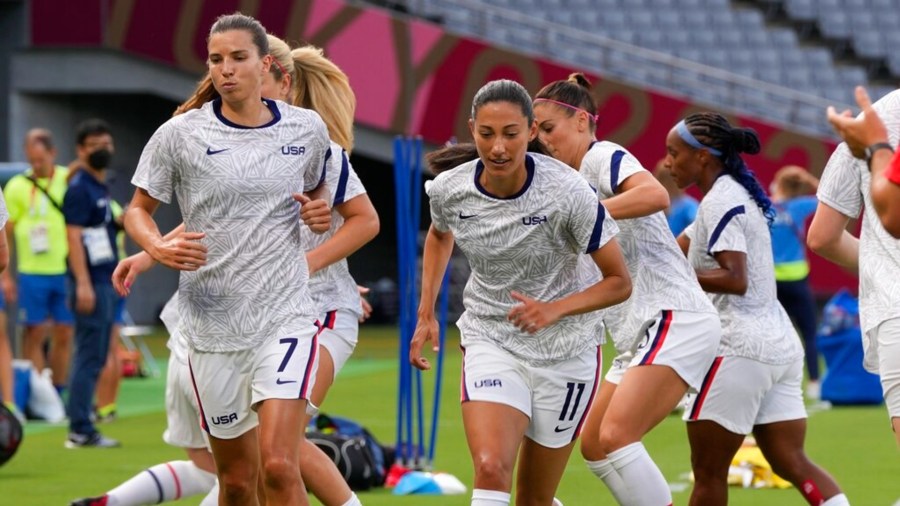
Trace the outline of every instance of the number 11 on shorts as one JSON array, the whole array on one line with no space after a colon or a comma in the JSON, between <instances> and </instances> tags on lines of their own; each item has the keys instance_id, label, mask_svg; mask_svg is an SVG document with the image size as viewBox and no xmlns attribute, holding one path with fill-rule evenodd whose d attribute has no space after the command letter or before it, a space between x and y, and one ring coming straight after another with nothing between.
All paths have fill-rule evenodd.
<instances>
[{"instance_id":1,"label":"number 11 on shorts","mask_svg":"<svg viewBox=\"0 0 900 506\"><path fill-rule=\"evenodd\" d=\"M569 422L573 420L578 410L583 394L585 387L585 383L581 383L567 382L567 392L563 407L559 417L559 421L564 421L568 418ZM574 403L572 403L572 397L577 389L577 394L575 397Z\"/></svg>"}]
</instances>

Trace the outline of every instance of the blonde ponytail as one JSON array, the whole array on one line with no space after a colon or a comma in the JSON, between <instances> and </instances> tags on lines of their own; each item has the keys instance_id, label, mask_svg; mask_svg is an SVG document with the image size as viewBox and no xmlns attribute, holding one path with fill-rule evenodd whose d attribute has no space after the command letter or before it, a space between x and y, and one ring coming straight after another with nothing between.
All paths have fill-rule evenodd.
<instances>
[{"instance_id":1,"label":"blonde ponytail","mask_svg":"<svg viewBox=\"0 0 900 506\"><path fill-rule=\"evenodd\" d=\"M353 122L356 103L356 99L346 75L342 70L324 56L322 49L312 46L305 46L295 49L291 52L293 59L293 104L316 111L322 118L327 126L331 140L340 145L349 153L353 147Z\"/></svg>"}]
</instances>

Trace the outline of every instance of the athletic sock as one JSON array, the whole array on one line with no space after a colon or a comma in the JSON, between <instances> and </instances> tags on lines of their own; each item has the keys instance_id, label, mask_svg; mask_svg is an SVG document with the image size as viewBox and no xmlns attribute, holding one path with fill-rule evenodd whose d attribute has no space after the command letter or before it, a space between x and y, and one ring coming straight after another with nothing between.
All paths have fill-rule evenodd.
<instances>
[{"instance_id":1,"label":"athletic sock","mask_svg":"<svg viewBox=\"0 0 900 506\"><path fill-rule=\"evenodd\" d=\"M341 506L362 506L362 504L355 493L353 493L350 499Z\"/></svg>"},{"instance_id":2,"label":"athletic sock","mask_svg":"<svg viewBox=\"0 0 900 506\"><path fill-rule=\"evenodd\" d=\"M201 502L199 506L218 506L219 486L218 481L216 481L211 489L206 496Z\"/></svg>"},{"instance_id":3,"label":"athletic sock","mask_svg":"<svg viewBox=\"0 0 900 506\"><path fill-rule=\"evenodd\" d=\"M830 498L822 503L821 506L851 506L849 501L845 494L841 493Z\"/></svg>"},{"instance_id":4,"label":"athletic sock","mask_svg":"<svg viewBox=\"0 0 900 506\"><path fill-rule=\"evenodd\" d=\"M628 488L608 458L597 461L586 461L586 464L593 474L600 478L607 487L619 504L627 504L629 500Z\"/></svg>"},{"instance_id":5,"label":"athletic sock","mask_svg":"<svg viewBox=\"0 0 900 506\"><path fill-rule=\"evenodd\" d=\"M113 403L97 408L97 415L101 417L105 417L116 412L117 408L116 403Z\"/></svg>"},{"instance_id":6,"label":"athletic sock","mask_svg":"<svg viewBox=\"0 0 900 506\"><path fill-rule=\"evenodd\" d=\"M805 480L799 488L800 492L810 505L817 506L821 505L825 500L814 480Z\"/></svg>"},{"instance_id":7,"label":"athletic sock","mask_svg":"<svg viewBox=\"0 0 900 506\"><path fill-rule=\"evenodd\" d=\"M627 502L622 502L622 506L666 506L672 503L671 491L664 477L649 455L641 442L636 442L612 452L608 453L608 459L627 488L628 493Z\"/></svg>"},{"instance_id":8,"label":"athletic sock","mask_svg":"<svg viewBox=\"0 0 900 506\"><path fill-rule=\"evenodd\" d=\"M107 493L109 497L108 506L135 506L165 502L208 492L215 485L216 476L198 468L190 461L173 461L154 466L141 472Z\"/></svg>"},{"instance_id":9,"label":"athletic sock","mask_svg":"<svg viewBox=\"0 0 900 506\"><path fill-rule=\"evenodd\" d=\"M472 498L470 506L508 506L510 501L511 495L505 492L481 489L473 489Z\"/></svg>"}]
</instances>

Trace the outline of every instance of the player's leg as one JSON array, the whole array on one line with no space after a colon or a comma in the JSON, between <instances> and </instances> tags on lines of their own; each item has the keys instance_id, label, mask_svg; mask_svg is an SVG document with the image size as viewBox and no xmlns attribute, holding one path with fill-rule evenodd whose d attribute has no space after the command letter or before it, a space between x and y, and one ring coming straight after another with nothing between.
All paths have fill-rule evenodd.
<instances>
[{"instance_id":1,"label":"player's leg","mask_svg":"<svg viewBox=\"0 0 900 506\"><path fill-rule=\"evenodd\" d=\"M209 439L216 466L216 472L220 488L219 493L219 504L223 506L254 506L259 504L257 493L257 485L259 477L260 464L259 443L256 429L252 429L233 439L221 439L211 436Z\"/></svg>"},{"instance_id":2,"label":"player's leg","mask_svg":"<svg viewBox=\"0 0 900 506\"><path fill-rule=\"evenodd\" d=\"M552 448L544 446L526 436L521 448L518 461L516 495L516 506L546 506L553 503L555 494L564 472L575 443L574 441L560 448Z\"/></svg>"},{"instance_id":3,"label":"player's leg","mask_svg":"<svg viewBox=\"0 0 900 506\"><path fill-rule=\"evenodd\" d=\"M732 432L713 421L707 420L690 421L687 425L687 431L691 452L691 464L695 481L689 504L693 506L725 506L728 502L728 488L727 479L729 467L734 456L744 440L745 435Z\"/></svg>"},{"instance_id":4,"label":"player's leg","mask_svg":"<svg viewBox=\"0 0 900 506\"><path fill-rule=\"evenodd\" d=\"M590 407L581 435L581 453L590 471L602 481L620 504L626 501L628 496L626 486L608 459L600 444L600 433L602 422L612 397L626 370L633 357L629 352L618 356L612 361L612 365L601 384Z\"/></svg>"},{"instance_id":5,"label":"player's leg","mask_svg":"<svg viewBox=\"0 0 900 506\"><path fill-rule=\"evenodd\" d=\"M461 392L463 422L475 474L471 506L500 506L509 504L513 473L518 451L530 422L529 418L532 406L532 393L527 376L527 367L505 350L486 342L475 342L463 349ZM503 419L502 425L495 422Z\"/></svg>"},{"instance_id":6,"label":"player's leg","mask_svg":"<svg viewBox=\"0 0 900 506\"><path fill-rule=\"evenodd\" d=\"M877 341L879 372L886 405L898 446L900 446L900 317L883 322L875 331L873 336Z\"/></svg>"},{"instance_id":7,"label":"player's leg","mask_svg":"<svg viewBox=\"0 0 900 506\"><path fill-rule=\"evenodd\" d=\"M191 386L194 391L202 427L209 436L209 443L215 461L217 478L220 486L219 503L224 506L258 505L257 487L260 471L260 456L257 429L258 416L252 409L252 396L251 392L255 359L258 353L257 349L240 351L215 353L193 350L187 364ZM163 438L169 441L174 436L167 431ZM169 399L167 391L167 416L169 416Z\"/></svg>"},{"instance_id":8,"label":"player's leg","mask_svg":"<svg viewBox=\"0 0 900 506\"><path fill-rule=\"evenodd\" d=\"M846 504L846 500L837 484L829 474L809 460L804 451L804 443L806 431L806 413L802 397L803 360L798 360L793 363L785 365L767 365L772 369L777 381L766 394L760 405L754 430L757 443L775 473L793 483L810 504L819 505L822 501L834 499L830 504Z\"/></svg>"},{"instance_id":9,"label":"player's leg","mask_svg":"<svg viewBox=\"0 0 900 506\"><path fill-rule=\"evenodd\" d=\"M300 445L305 439L304 426L307 404L314 386L318 362L318 329L311 321L307 329L294 335L272 339L261 348L255 359L252 384L253 396L252 403L256 408L260 419L259 435L262 481L267 504L292 505L308 504L300 467Z\"/></svg>"},{"instance_id":10,"label":"player's leg","mask_svg":"<svg viewBox=\"0 0 900 506\"><path fill-rule=\"evenodd\" d=\"M13 379L14 375L12 363L13 357L11 348L10 339L6 330L7 324L5 306L0 312L0 400L8 406L15 407L14 390ZM14 413L18 412L17 407Z\"/></svg>"},{"instance_id":11,"label":"player's leg","mask_svg":"<svg viewBox=\"0 0 900 506\"><path fill-rule=\"evenodd\" d=\"M73 352L74 334L74 316L67 302L67 281L64 275L48 276L47 280L50 285L48 300L49 312L54 322L54 326L51 330L51 346L49 356L49 362L53 375L54 384L60 393L65 388L69 375L69 368Z\"/></svg>"},{"instance_id":12,"label":"player's leg","mask_svg":"<svg viewBox=\"0 0 900 506\"><path fill-rule=\"evenodd\" d=\"M360 503L333 462L326 454L313 443L304 438L300 448L300 468L302 477L309 491L326 506L351 506ZM335 367L331 354L326 347L320 344L319 349L319 364L312 396L313 405L320 406L335 376ZM320 335L320 340L326 336ZM308 417L304 424L308 423Z\"/></svg>"},{"instance_id":13,"label":"player's leg","mask_svg":"<svg viewBox=\"0 0 900 506\"><path fill-rule=\"evenodd\" d=\"M595 396L602 366L601 347L586 350L580 355L544 368L528 367L533 399L532 414L518 462L516 506L545 506L553 503L555 494L570 454L576 440L582 431Z\"/></svg>"},{"instance_id":14,"label":"player's leg","mask_svg":"<svg viewBox=\"0 0 900 506\"><path fill-rule=\"evenodd\" d=\"M758 425L753 429L757 444L774 472L796 486L798 490L811 505L829 504L829 506L849 504L834 479L824 470L811 461L804 452L804 444L806 429L806 419L799 419Z\"/></svg>"},{"instance_id":15,"label":"player's leg","mask_svg":"<svg viewBox=\"0 0 900 506\"><path fill-rule=\"evenodd\" d=\"M642 437L667 416L683 397L689 387L674 370L664 365L647 365L629 368L612 398L603 421L599 437L599 445L626 487L628 499L633 504L668 505L671 501L671 493L666 480L641 443Z\"/></svg>"},{"instance_id":16,"label":"player's leg","mask_svg":"<svg viewBox=\"0 0 900 506\"><path fill-rule=\"evenodd\" d=\"M727 477L732 458L743 442L746 435L752 430L762 399L773 383L770 370L764 364L740 357L729 356L716 358L706 374L697 395L693 397L684 414L691 451L691 461L695 482L690 501L690 505L726 505L728 492Z\"/></svg>"},{"instance_id":17,"label":"player's leg","mask_svg":"<svg viewBox=\"0 0 900 506\"><path fill-rule=\"evenodd\" d=\"M475 473L471 506L497 506L509 504L513 472L519 446L522 442L529 422L528 417L521 411L508 405L494 402L469 401L462 404L463 423ZM504 420L501 425L496 420Z\"/></svg>"}]
</instances>

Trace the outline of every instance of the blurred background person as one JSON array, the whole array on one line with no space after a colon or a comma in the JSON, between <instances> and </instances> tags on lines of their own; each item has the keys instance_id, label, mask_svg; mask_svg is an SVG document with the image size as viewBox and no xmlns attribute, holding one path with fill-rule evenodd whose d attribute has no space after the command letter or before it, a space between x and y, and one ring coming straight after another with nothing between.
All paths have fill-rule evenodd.
<instances>
[{"instance_id":1,"label":"blurred background person","mask_svg":"<svg viewBox=\"0 0 900 506\"><path fill-rule=\"evenodd\" d=\"M820 399L819 368L819 358L816 343L817 319L817 308L808 279L810 270L805 245L807 222L815 212L818 202L815 194L819 182L817 178L801 167L790 164L777 171L770 189L776 215L771 227L772 244L777 292L778 299L799 330L804 342L806 367L808 375L806 394L808 398L816 400Z\"/></svg>"},{"instance_id":2,"label":"blurred background person","mask_svg":"<svg viewBox=\"0 0 900 506\"><path fill-rule=\"evenodd\" d=\"M110 341L107 359L98 380L96 395L95 417L98 422L103 423L114 421L117 417L117 401L123 370L120 354L120 333L122 328L126 323L125 297L119 296L116 304L114 321L110 335ZM124 210L118 202L110 200L114 224L117 229L116 240L120 261L126 257L124 224L123 226Z\"/></svg>"},{"instance_id":3,"label":"blurred background person","mask_svg":"<svg viewBox=\"0 0 900 506\"><path fill-rule=\"evenodd\" d=\"M68 169L55 164L56 151L51 131L36 127L27 133L24 145L25 152L30 168L23 173L11 178L4 190L10 217L6 234L17 263L17 284L8 268L0 277L7 301L11 304L18 298L19 320L24 326L22 357L31 361L37 371L42 371L46 365L44 343L48 332L52 336L49 358L53 384L61 393L66 384L72 351L73 315L67 304L66 261L68 251L65 222L61 208L67 188Z\"/></svg>"},{"instance_id":4,"label":"blurred background person","mask_svg":"<svg viewBox=\"0 0 900 506\"><path fill-rule=\"evenodd\" d=\"M667 191L670 199L670 207L665 212L669 227L676 237L695 220L699 204L697 200L678 187L671 175L671 172L664 165L665 159L661 159L657 164L653 172L654 175Z\"/></svg>"},{"instance_id":5,"label":"blurred background person","mask_svg":"<svg viewBox=\"0 0 900 506\"><path fill-rule=\"evenodd\" d=\"M110 192L105 182L114 147L109 127L103 120L89 119L80 124L76 131L76 150L80 163L78 169L72 172L69 186L63 205L69 245L69 262L75 287L72 297L75 311L75 353L68 406L69 422L69 435L65 444L68 448L91 447L119 447L118 441L102 436L91 421L94 394L100 372L107 360L110 338L115 317L115 311L119 298L112 285L112 274L118 262L117 231L113 217Z\"/></svg>"}]
</instances>

